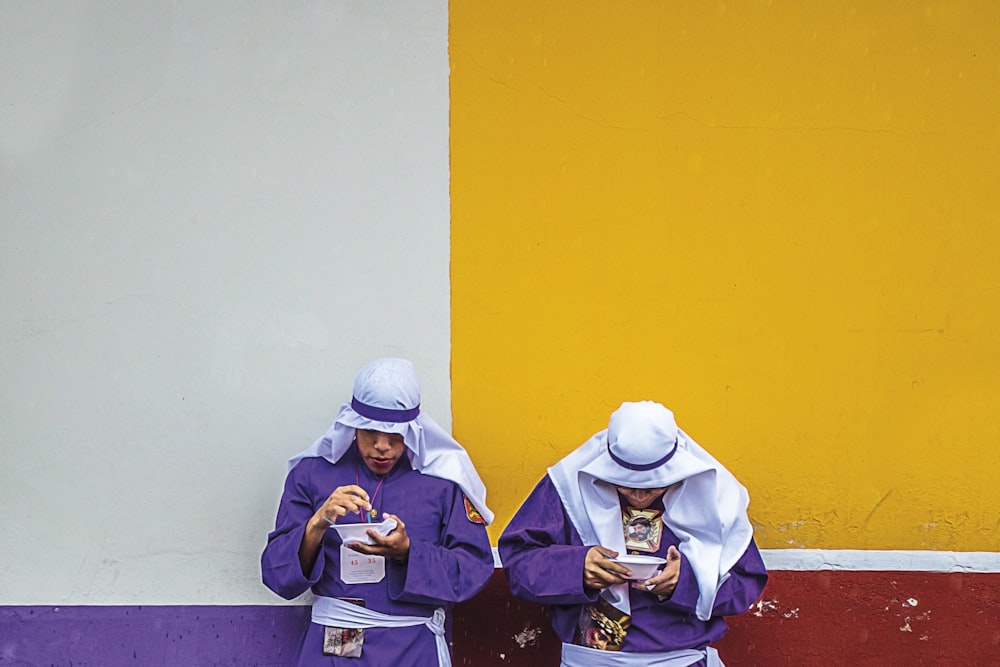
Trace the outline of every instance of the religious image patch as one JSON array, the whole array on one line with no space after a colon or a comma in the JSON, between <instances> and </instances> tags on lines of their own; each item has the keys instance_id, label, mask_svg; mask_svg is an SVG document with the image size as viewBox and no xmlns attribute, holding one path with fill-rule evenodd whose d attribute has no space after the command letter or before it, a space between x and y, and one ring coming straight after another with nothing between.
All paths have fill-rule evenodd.
<instances>
[{"instance_id":1,"label":"religious image patch","mask_svg":"<svg viewBox=\"0 0 1000 667\"><path fill-rule=\"evenodd\" d=\"M464 500L467 517L471 522L483 525L486 525L486 520L474 506L468 498L464 496Z\"/></svg>"},{"instance_id":2,"label":"religious image patch","mask_svg":"<svg viewBox=\"0 0 1000 667\"><path fill-rule=\"evenodd\" d=\"M633 508L624 508L622 515L626 550L640 552L655 553L659 550L662 533L662 510L641 510Z\"/></svg>"},{"instance_id":3,"label":"religious image patch","mask_svg":"<svg viewBox=\"0 0 1000 667\"><path fill-rule=\"evenodd\" d=\"M631 616L614 607L605 597L599 596L596 602L582 607L574 637L573 643L593 649L608 651L620 651L631 623Z\"/></svg>"}]
</instances>

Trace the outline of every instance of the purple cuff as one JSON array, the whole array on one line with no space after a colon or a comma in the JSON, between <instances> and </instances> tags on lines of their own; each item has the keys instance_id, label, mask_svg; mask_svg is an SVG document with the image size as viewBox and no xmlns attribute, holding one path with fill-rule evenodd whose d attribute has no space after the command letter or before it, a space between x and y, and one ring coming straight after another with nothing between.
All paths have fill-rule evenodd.
<instances>
[{"instance_id":1,"label":"purple cuff","mask_svg":"<svg viewBox=\"0 0 1000 667\"><path fill-rule=\"evenodd\" d=\"M420 412L419 405L411 409L392 409L370 406L361 402L356 398L352 397L351 406L354 411L363 417L376 421L396 423L402 423L411 421L417 418Z\"/></svg>"}]
</instances>

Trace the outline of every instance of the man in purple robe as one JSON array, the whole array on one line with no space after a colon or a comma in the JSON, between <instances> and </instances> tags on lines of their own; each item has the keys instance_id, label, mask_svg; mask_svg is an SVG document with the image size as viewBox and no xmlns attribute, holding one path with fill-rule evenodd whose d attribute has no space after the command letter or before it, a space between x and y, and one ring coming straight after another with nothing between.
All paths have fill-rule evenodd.
<instances>
[{"instance_id":1,"label":"man in purple robe","mask_svg":"<svg viewBox=\"0 0 1000 667\"><path fill-rule=\"evenodd\" d=\"M293 663L296 667L353 666L429 667L450 665L450 607L477 594L487 583L495 567L485 526L494 517L485 503L485 488L466 451L420 409L419 389L412 363L402 359L377 359L357 373L351 402L342 405L335 423L310 448L291 459L275 525L260 559L264 584L279 595L290 600L311 589L313 594L312 620L301 641ZM339 531L360 522L373 527L361 530L363 542L346 542Z\"/></svg>"},{"instance_id":2,"label":"man in purple robe","mask_svg":"<svg viewBox=\"0 0 1000 667\"><path fill-rule=\"evenodd\" d=\"M553 628L563 643L562 667L599 666L683 667L690 665L722 665L711 645L727 631L724 616L744 613L762 593L767 577L746 512L750 500L744 487L716 460L676 426L672 412L656 402L625 403L611 415L609 426L549 469L505 529L499 541L500 557L514 596L550 607ZM638 568L639 556L657 558L661 568L653 576L633 577L632 567Z\"/></svg>"}]
</instances>

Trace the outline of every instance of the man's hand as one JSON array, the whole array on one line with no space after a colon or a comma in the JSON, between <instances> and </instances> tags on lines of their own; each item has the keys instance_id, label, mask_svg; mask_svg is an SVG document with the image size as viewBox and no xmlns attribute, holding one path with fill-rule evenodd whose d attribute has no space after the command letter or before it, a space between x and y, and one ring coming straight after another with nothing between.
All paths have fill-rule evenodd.
<instances>
[{"instance_id":1,"label":"man's hand","mask_svg":"<svg viewBox=\"0 0 1000 667\"><path fill-rule=\"evenodd\" d=\"M594 546L589 549L586 556L583 573L583 582L586 587L601 590L611 586L623 583L631 576L631 570L609 559L618 557L618 553L601 546Z\"/></svg>"},{"instance_id":2,"label":"man's hand","mask_svg":"<svg viewBox=\"0 0 1000 667\"><path fill-rule=\"evenodd\" d=\"M369 545L359 542L348 545L351 549L367 555L379 555L391 558L402 563L407 560L410 547L410 540L407 534L405 525L398 516L388 513L383 513L383 519L394 519L398 525L386 536L381 536L371 528L367 532L373 543Z\"/></svg>"},{"instance_id":3,"label":"man's hand","mask_svg":"<svg viewBox=\"0 0 1000 667\"><path fill-rule=\"evenodd\" d=\"M298 552L300 564L304 576L308 576L316 561L326 529L338 519L352 512L357 513L371 509L368 493L358 485L349 485L336 488L322 505L312 516L307 523Z\"/></svg>"},{"instance_id":4,"label":"man's hand","mask_svg":"<svg viewBox=\"0 0 1000 667\"><path fill-rule=\"evenodd\" d=\"M655 576L643 582L637 582L633 584L633 588L641 589L655 595L666 598L670 597L675 589L679 578L681 565L681 555L677 548L672 545L668 547L667 562L663 570Z\"/></svg>"},{"instance_id":5,"label":"man's hand","mask_svg":"<svg viewBox=\"0 0 1000 667\"><path fill-rule=\"evenodd\" d=\"M368 493L358 485L348 485L335 489L323 504L310 519L307 527L308 531L318 532L325 531L331 523L348 514L366 512L371 509Z\"/></svg>"}]
</instances>

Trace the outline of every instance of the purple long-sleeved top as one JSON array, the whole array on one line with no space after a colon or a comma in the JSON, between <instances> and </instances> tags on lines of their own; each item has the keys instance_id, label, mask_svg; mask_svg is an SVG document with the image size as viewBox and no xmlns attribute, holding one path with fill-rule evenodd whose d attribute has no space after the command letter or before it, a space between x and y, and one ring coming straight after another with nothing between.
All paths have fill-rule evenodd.
<instances>
[{"instance_id":1,"label":"purple long-sleeved top","mask_svg":"<svg viewBox=\"0 0 1000 667\"><path fill-rule=\"evenodd\" d=\"M380 480L360 458L354 445L335 465L320 457L304 459L288 473L275 524L261 558L263 583L277 594L291 600L311 588L314 594L329 597L363 598L366 607L385 614L430 617L436 607L444 607L450 617L452 604L469 599L483 589L495 569L486 527L469 519L463 493L454 482L415 472L405 455L387 476L372 501L379 517L385 511L401 517L412 545L405 565L386 558L386 576L381 582L369 584L344 584L340 578L340 537L335 530L327 530L314 567L307 575L302 572L298 553L307 521L337 487L359 483L372 497ZM424 667L437 664L434 634L424 625L401 628L366 628L361 659L326 656L322 655L323 627L310 622L293 663L296 667L365 666ZM364 517L350 514L339 521L344 523L361 522Z\"/></svg>"},{"instance_id":2,"label":"purple long-sleeved top","mask_svg":"<svg viewBox=\"0 0 1000 667\"><path fill-rule=\"evenodd\" d=\"M546 476L538 484L499 538L499 553L513 594L521 599L550 606L553 629L563 642L571 644L582 607L597 600L600 591L583 586L583 571L586 554L592 545L585 545L566 514L559 496L550 478ZM694 612L699 590L686 556L682 554L679 579L672 596L662 601L646 591L629 588L632 621L621 650L625 652L662 652L689 648L700 649L720 639L727 629L723 616L743 613L761 595L768 575L755 544L752 540L749 547L731 570L729 578L720 586L711 617L708 621L700 621ZM653 555L665 557L669 545L679 546L679 540L665 525L658 551Z\"/></svg>"}]
</instances>

